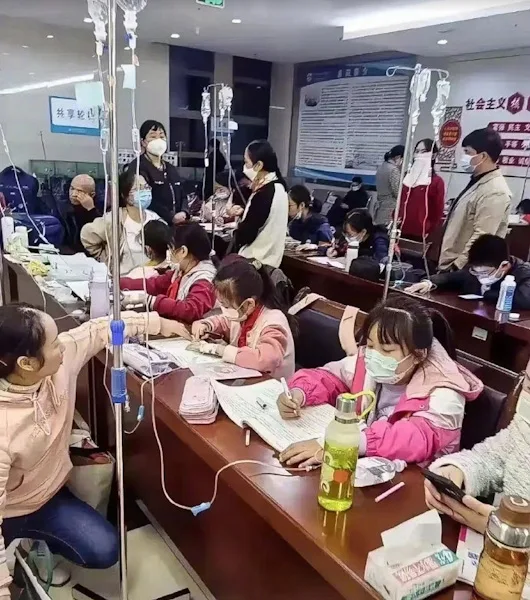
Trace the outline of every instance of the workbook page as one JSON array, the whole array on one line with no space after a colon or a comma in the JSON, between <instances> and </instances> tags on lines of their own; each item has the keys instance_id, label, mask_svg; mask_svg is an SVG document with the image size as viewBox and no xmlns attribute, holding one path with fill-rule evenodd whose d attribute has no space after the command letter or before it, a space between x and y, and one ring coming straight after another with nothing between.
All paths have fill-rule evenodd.
<instances>
[{"instance_id":1,"label":"workbook page","mask_svg":"<svg viewBox=\"0 0 530 600\"><path fill-rule=\"evenodd\" d=\"M323 436L327 426L334 417L334 408L328 404L315 407L309 407L301 410L301 417L297 419L283 420L280 415L276 405L277 398L284 391L280 382L276 380L270 380L249 386L233 387L227 386L214 381L212 383L220 404L227 416L240 427L248 426L252 429L266 442L276 450L280 452L286 449L290 444Z\"/></svg>"},{"instance_id":2,"label":"workbook page","mask_svg":"<svg viewBox=\"0 0 530 600\"><path fill-rule=\"evenodd\" d=\"M223 362L221 358L192 351L186 349L190 345L190 341L182 339L162 339L158 340L149 341L149 345L154 348L163 352L170 354L178 365L183 368L192 368L193 365L206 364L218 364Z\"/></svg>"}]
</instances>

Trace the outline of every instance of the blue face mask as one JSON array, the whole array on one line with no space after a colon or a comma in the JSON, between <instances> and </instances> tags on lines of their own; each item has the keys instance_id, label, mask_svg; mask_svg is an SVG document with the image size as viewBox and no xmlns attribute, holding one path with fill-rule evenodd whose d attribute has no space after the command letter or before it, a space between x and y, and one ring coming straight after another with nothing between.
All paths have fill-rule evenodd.
<instances>
[{"instance_id":1,"label":"blue face mask","mask_svg":"<svg viewBox=\"0 0 530 600\"><path fill-rule=\"evenodd\" d=\"M368 374L378 383L391 385L397 383L406 375L408 370L399 374L395 374L400 364L408 358L408 356L399 361L393 357L384 355L374 349L366 348L365 355L365 363Z\"/></svg>"},{"instance_id":2,"label":"blue face mask","mask_svg":"<svg viewBox=\"0 0 530 600\"><path fill-rule=\"evenodd\" d=\"M151 204L152 198L152 191L149 189L144 189L135 192L133 198L132 205L143 210L148 209Z\"/></svg>"}]
</instances>

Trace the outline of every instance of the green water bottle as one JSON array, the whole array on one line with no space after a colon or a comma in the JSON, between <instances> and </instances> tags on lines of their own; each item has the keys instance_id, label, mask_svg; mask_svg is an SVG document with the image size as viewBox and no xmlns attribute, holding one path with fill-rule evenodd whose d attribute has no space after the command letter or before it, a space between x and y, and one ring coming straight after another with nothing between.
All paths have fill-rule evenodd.
<instances>
[{"instance_id":1,"label":"green water bottle","mask_svg":"<svg viewBox=\"0 0 530 600\"><path fill-rule=\"evenodd\" d=\"M351 508L353 500L353 491L360 440L360 433L355 398L352 394L342 394L337 397L335 417L326 429L324 450L319 488L318 502L324 509L334 512L341 512Z\"/></svg>"}]
</instances>

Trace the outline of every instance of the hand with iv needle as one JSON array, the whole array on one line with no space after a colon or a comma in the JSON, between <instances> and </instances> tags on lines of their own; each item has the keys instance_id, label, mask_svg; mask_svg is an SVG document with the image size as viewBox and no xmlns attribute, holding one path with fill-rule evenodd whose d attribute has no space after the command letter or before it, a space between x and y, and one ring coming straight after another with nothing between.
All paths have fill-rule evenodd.
<instances>
[{"instance_id":1,"label":"hand with iv needle","mask_svg":"<svg viewBox=\"0 0 530 600\"><path fill-rule=\"evenodd\" d=\"M427 280L422 281L414 284L404 289L405 292L413 294L419 294L421 295L429 293L435 286L431 281Z\"/></svg>"}]
</instances>

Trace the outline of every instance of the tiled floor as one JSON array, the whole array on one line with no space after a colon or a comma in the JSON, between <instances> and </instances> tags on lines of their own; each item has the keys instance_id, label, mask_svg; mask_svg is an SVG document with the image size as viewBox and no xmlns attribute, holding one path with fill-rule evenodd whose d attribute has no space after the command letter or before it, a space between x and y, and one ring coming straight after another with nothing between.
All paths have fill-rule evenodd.
<instances>
[{"instance_id":1,"label":"tiled floor","mask_svg":"<svg viewBox=\"0 0 530 600\"><path fill-rule=\"evenodd\" d=\"M154 600L186 588L190 589L192 600L210 600L213 598L204 587L200 588L176 557L162 538L158 534L151 524L128 532L128 572L129 600ZM119 574L117 566L106 571L95 572L79 568L74 568L72 581L67 587L51 589L50 594L53 600L72 600L71 588L74 584L78 583L95 592L107 600L119 600Z\"/></svg>"}]
</instances>

